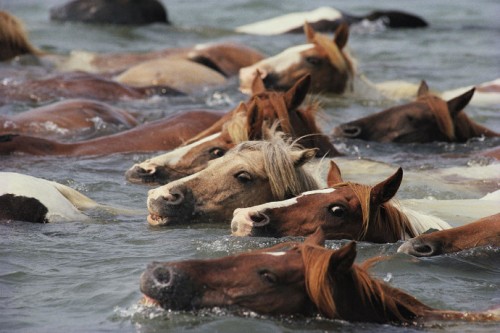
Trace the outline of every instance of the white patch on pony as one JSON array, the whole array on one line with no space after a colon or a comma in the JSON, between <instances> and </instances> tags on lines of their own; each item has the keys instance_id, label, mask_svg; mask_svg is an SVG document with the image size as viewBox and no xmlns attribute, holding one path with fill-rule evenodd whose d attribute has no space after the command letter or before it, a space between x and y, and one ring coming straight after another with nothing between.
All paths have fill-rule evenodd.
<instances>
[{"instance_id":1,"label":"white patch on pony","mask_svg":"<svg viewBox=\"0 0 500 333\"><path fill-rule=\"evenodd\" d=\"M282 251L278 251L280 252L264 252L263 254L274 256L282 256L286 254L286 252Z\"/></svg>"},{"instance_id":2,"label":"white patch on pony","mask_svg":"<svg viewBox=\"0 0 500 333\"><path fill-rule=\"evenodd\" d=\"M155 166L161 165L161 166L165 165L174 166L193 148L201 144L216 138L222 134L219 132L185 146L177 148L171 151L161 155L154 157L136 165L137 165L145 170L148 170Z\"/></svg>"},{"instance_id":3,"label":"white patch on pony","mask_svg":"<svg viewBox=\"0 0 500 333\"><path fill-rule=\"evenodd\" d=\"M261 66L264 68L274 68L274 72L279 73L284 72L290 69L294 65L300 62L302 58L301 53L302 52L309 50L315 47L314 44L302 44L304 45L293 46L274 56L265 59L253 65L256 69L260 68Z\"/></svg>"},{"instance_id":4,"label":"white patch on pony","mask_svg":"<svg viewBox=\"0 0 500 333\"><path fill-rule=\"evenodd\" d=\"M408 218L413 229L415 231L416 235L420 235L430 229L442 230L452 228L449 224L443 220L437 217L421 213L405 207L398 206L401 212L405 214ZM407 240L411 238L408 234L405 234L403 239Z\"/></svg>"},{"instance_id":5,"label":"white patch on pony","mask_svg":"<svg viewBox=\"0 0 500 333\"><path fill-rule=\"evenodd\" d=\"M76 208L81 205L77 200L82 200L81 204L89 208L93 206L97 206L97 203L68 187L54 182L22 174L10 172L0 172L0 195L9 194L28 197L36 199L48 209L46 217L49 222L53 222L74 220L79 221L88 219L89 218Z\"/></svg>"},{"instance_id":6,"label":"white patch on pony","mask_svg":"<svg viewBox=\"0 0 500 333\"><path fill-rule=\"evenodd\" d=\"M237 27L235 32L260 35L272 35L285 33L297 28L303 26L304 22L306 21L311 23L323 20L333 21L342 18L342 13L334 8L328 7L321 7L317 9L309 12L296 12L261 21Z\"/></svg>"}]
</instances>

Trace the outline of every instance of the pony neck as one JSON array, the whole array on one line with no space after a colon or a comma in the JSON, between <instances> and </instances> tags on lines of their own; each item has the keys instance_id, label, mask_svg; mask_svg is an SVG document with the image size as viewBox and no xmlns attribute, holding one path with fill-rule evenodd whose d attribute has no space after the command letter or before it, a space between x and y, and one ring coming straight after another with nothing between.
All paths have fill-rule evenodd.
<instances>
[{"instance_id":1,"label":"pony neck","mask_svg":"<svg viewBox=\"0 0 500 333\"><path fill-rule=\"evenodd\" d=\"M456 138L460 141L466 141L473 137L478 137L482 136L489 137L495 137L500 136L500 134L493 131L477 123L472 120L462 111L455 118L454 122L455 130L455 134Z\"/></svg>"}]
</instances>

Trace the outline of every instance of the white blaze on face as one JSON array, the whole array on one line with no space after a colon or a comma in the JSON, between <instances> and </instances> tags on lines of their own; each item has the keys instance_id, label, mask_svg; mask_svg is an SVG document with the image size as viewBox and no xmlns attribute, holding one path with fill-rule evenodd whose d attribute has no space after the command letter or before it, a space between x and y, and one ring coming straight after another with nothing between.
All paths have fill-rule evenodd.
<instances>
[{"instance_id":1,"label":"white blaze on face","mask_svg":"<svg viewBox=\"0 0 500 333\"><path fill-rule=\"evenodd\" d=\"M280 252L264 252L263 254L274 256L282 256L286 254L286 252L282 251L278 251Z\"/></svg>"},{"instance_id":2,"label":"white blaze on face","mask_svg":"<svg viewBox=\"0 0 500 333\"><path fill-rule=\"evenodd\" d=\"M180 147L173 150L167 153L154 157L136 165L140 167L145 170L148 170L157 166L161 166L168 165L173 167L193 148L218 137L222 134L219 132L212 135L192 143L186 146Z\"/></svg>"},{"instance_id":3,"label":"white blaze on face","mask_svg":"<svg viewBox=\"0 0 500 333\"><path fill-rule=\"evenodd\" d=\"M305 21L312 23L323 20L332 21L342 18L342 13L334 8L328 7L321 7L317 9L309 12L296 12L265 20L242 26L235 28L236 32L243 33L261 35L272 35L285 33L297 28L303 26Z\"/></svg>"},{"instance_id":4,"label":"white blaze on face","mask_svg":"<svg viewBox=\"0 0 500 333\"><path fill-rule=\"evenodd\" d=\"M332 188L328 188L326 189L316 190L304 192L298 196L293 198L281 201L271 202L247 208L241 209L241 211L245 211L259 212L264 211L268 209L272 209L289 207L297 203L297 199L303 197L316 194L324 194L331 193L336 190Z\"/></svg>"}]
</instances>

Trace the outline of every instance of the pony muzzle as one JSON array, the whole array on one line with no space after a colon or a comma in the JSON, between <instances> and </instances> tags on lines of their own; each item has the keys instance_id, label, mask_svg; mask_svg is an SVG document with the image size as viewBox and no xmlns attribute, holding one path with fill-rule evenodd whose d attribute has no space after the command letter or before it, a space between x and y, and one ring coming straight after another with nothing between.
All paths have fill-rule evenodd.
<instances>
[{"instance_id":1,"label":"pony muzzle","mask_svg":"<svg viewBox=\"0 0 500 333\"><path fill-rule=\"evenodd\" d=\"M236 209L234 212L232 221L231 222L231 227L232 235L237 236L248 236L252 235L256 228L261 228L267 226L270 222L269 216L259 211L254 211L247 209Z\"/></svg>"}]
</instances>

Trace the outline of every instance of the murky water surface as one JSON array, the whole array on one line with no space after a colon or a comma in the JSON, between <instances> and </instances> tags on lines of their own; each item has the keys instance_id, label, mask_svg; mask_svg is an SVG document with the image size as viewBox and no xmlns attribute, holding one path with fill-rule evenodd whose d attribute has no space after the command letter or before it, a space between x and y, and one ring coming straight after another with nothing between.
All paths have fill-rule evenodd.
<instances>
[{"instance_id":1,"label":"murky water surface","mask_svg":"<svg viewBox=\"0 0 500 333\"><path fill-rule=\"evenodd\" d=\"M167 312L142 308L137 302L141 296L138 288L139 276L149 262L220 256L275 244L281 240L258 238L231 238L228 228L200 226L156 229L147 226L145 204L148 187L126 183L123 171L151 154L137 153L77 158L14 156L0 157L0 170L19 172L56 181L79 190L98 202L143 210L139 216L107 216L99 213L93 214L90 222L77 221L46 225L11 222L0 224L0 332L157 332L161 331L224 332L273 332L372 331L387 332L414 331L489 332L498 331L498 325L486 323L430 323L424 328L400 328L386 325L356 324L319 318L273 317L259 316L253 313L235 314L222 309L215 309L193 313ZM271 55L287 47L305 41L302 35L263 37L232 34L233 27L288 12L313 9L323 5L335 5L348 12L362 14L376 8L402 9L424 16L432 25L428 29L372 32L354 31L348 41L361 70L373 81L400 79L417 82L424 78L433 89L444 90L492 80L500 75L499 5L497 1L378 1L358 0L346 2L292 0L287 2L247 0L190 1L166 0L173 27L154 25L134 28L53 23L48 20L48 9L62 1L0 0L0 8L9 10L24 20L33 42L40 47L51 52L64 53L77 49L100 52L143 51L215 41L235 41L244 43ZM374 274L407 291L434 307L466 311L486 309L500 305L500 249L483 248L431 259L417 259L395 254L398 244L376 245L362 243L358 260L382 254L394 255L389 261L375 265ZM499 140L478 140L465 144L385 145L355 141L339 141L335 144L350 157L361 156L402 166L408 171L431 170L448 167L488 165L491 161L471 157L471 153L499 145ZM133 111L141 112L144 120L159 118L182 109L205 107L228 110L243 99L235 81L225 89L204 92L192 97L162 98L115 104ZM392 103L323 96L323 125L326 132L339 123L388 107ZM498 188L498 176L482 187L481 181L452 190L416 180L404 184L400 198L419 198L454 199L473 198ZM499 105L490 107L467 107L467 113L478 122L500 131ZM28 109L28 105L14 104L0 107L0 113L10 114ZM345 242L328 242L329 247L336 248Z\"/></svg>"}]
</instances>

